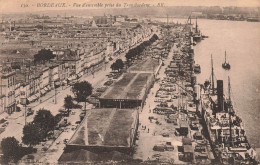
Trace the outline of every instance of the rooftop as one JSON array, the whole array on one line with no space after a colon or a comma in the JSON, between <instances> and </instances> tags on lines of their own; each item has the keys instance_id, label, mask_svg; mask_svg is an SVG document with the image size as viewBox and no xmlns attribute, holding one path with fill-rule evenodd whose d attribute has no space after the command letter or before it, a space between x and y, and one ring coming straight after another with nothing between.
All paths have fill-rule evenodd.
<instances>
[{"instance_id":1,"label":"rooftop","mask_svg":"<svg viewBox=\"0 0 260 165\"><path fill-rule=\"evenodd\" d=\"M183 145L192 145L191 139L186 137L185 137L182 139Z\"/></svg>"},{"instance_id":2,"label":"rooftop","mask_svg":"<svg viewBox=\"0 0 260 165\"><path fill-rule=\"evenodd\" d=\"M139 61L138 63L132 66L128 69L130 72L134 72L138 71L143 72L149 72L153 73L157 68L159 64L158 60L157 59L147 58L147 59Z\"/></svg>"},{"instance_id":3,"label":"rooftop","mask_svg":"<svg viewBox=\"0 0 260 165\"><path fill-rule=\"evenodd\" d=\"M132 109L119 109L112 108L108 109L94 109L90 110L86 116L77 130L69 141L68 145L91 146L113 146L122 147L120 146L126 147L130 146L130 132L134 126L133 125L136 120L136 111Z\"/></svg>"},{"instance_id":4,"label":"rooftop","mask_svg":"<svg viewBox=\"0 0 260 165\"><path fill-rule=\"evenodd\" d=\"M145 94L145 90L148 83L152 79L153 75L152 73L126 73L116 82L105 92L103 94L100 98L103 99L125 99L134 100L139 99L137 100L142 100Z\"/></svg>"}]
</instances>

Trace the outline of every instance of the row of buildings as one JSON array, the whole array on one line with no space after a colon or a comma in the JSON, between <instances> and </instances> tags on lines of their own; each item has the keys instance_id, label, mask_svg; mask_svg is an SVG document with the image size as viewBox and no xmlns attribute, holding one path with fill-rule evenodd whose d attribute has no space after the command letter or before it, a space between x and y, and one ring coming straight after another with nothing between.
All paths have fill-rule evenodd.
<instances>
[{"instance_id":1,"label":"row of buildings","mask_svg":"<svg viewBox=\"0 0 260 165\"><path fill-rule=\"evenodd\" d=\"M63 55L56 55L56 58L44 64L35 65L31 65L30 62L24 62L21 67L21 69L12 69L11 63L6 63L2 66L0 74L1 89L0 94L1 113L5 111L11 113L15 111L17 105L19 106L21 98L27 98L28 103L36 100L51 90L58 86L68 84L74 81L80 77L85 74L91 74L103 65L105 61L105 55L103 51L98 52L94 54L93 51L88 54L83 51L81 53L79 50L75 56L71 56L70 54L64 55L71 50L60 50L59 53L63 52ZM28 63L27 68L25 63Z\"/></svg>"},{"instance_id":2,"label":"row of buildings","mask_svg":"<svg viewBox=\"0 0 260 165\"><path fill-rule=\"evenodd\" d=\"M136 22L122 21L123 16L121 20L108 25L106 22L98 21L99 18L94 18L89 21L83 22L78 19L73 17L57 18L43 17L45 18L30 18L13 21L2 21L1 26L1 47L0 51L2 60L0 70L1 70L0 77L1 86L0 97L0 113L6 112L10 113L15 112L18 104L19 107L21 98L27 98L28 103L38 99L57 86L68 84L79 78L85 74L92 74L106 62L111 56L116 55L127 50L140 42L145 38L151 36L156 27L153 25L144 24ZM34 64L33 56L43 49L48 49L54 54L55 58L43 64L38 63ZM102 16L102 19L108 19L108 16ZM18 63L18 68L13 66Z\"/></svg>"}]
</instances>

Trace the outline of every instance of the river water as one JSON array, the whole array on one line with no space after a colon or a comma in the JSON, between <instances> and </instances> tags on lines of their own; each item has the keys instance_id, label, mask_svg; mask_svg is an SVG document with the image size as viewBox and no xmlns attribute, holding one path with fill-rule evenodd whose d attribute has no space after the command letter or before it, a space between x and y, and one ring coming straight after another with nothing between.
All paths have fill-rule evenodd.
<instances>
[{"instance_id":1,"label":"river water","mask_svg":"<svg viewBox=\"0 0 260 165\"><path fill-rule=\"evenodd\" d=\"M195 62L201 65L201 74L197 76L198 83L202 83L209 78L211 70L210 69L210 56L213 55L215 76L218 80L224 80L225 95L228 95L228 76L230 76L231 86L231 96L236 112L242 119L250 144L252 144L256 147L260 147L260 80L260 23L255 22L214 20L198 20L198 24L201 32L209 37L199 43L194 47L195 55ZM227 54L227 58L232 68L228 71L224 70L221 65L224 61L224 55L226 49Z\"/></svg>"},{"instance_id":2,"label":"river water","mask_svg":"<svg viewBox=\"0 0 260 165\"><path fill-rule=\"evenodd\" d=\"M228 76L230 76L231 84L231 96L233 103L233 105L238 115L242 118L245 130L250 143L251 144L258 148L260 147L260 77L260 23L258 22L235 21L217 20L198 19L199 28L203 34L210 37L198 43L194 48L195 55L195 62L201 65L201 74L197 75L197 83L204 83L205 79L209 79L211 71L211 64L210 59L212 54L214 63L215 79L224 80L225 95L228 95L227 89L228 85ZM227 55L227 60L231 65L231 70L227 71L223 69L221 65L224 61L224 54L226 49ZM170 22L175 22L183 23L187 21L183 19L171 19ZM195 23L194 19L192 23Z\"/></svg>"}]
</instances>

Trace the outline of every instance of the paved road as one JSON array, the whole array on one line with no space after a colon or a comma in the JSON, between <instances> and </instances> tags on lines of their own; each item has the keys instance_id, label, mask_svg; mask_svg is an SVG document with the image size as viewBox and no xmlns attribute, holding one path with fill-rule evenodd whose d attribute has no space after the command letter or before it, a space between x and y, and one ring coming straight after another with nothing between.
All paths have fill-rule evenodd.
<instances>
[{"instance_id":1,"label":"paved road","mask_svg":"<svg viewBox=\"0 0 260 165\"><path fill-rule=\"evenodd\" d=\"M144 161L153 159L155 159L151 157L156 153L153 150L154 145L156 145L162 138L163 137L156 132L160 131L157 128L156 124L150 122L149 117L150 116L155 116L152 112L152 110L156 107L157 103L155 101L154 103L156 93L159 89L160 86L158 82L156 82L148 95L143 108L139 116L139 120L141 125L139 128L140 135L139 133L139 139L137 142L138 144L136 152L134 155L134 158L142 159ZM173 55L173 48L172 48L167 59L164 62L165 65L161 67L161 68L157 77L161 79L162 80L164 76L165 78L165 74L164 72L167 66L169 65ZM146 129L142 129L142 125L146 127ZM148 131L149 128L149 133Z\"/></svg>"}]
</instances>

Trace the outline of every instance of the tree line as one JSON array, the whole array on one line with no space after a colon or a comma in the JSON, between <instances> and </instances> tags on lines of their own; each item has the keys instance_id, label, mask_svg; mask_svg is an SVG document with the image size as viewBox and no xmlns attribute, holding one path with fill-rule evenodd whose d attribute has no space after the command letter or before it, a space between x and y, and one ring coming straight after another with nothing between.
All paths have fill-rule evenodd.
<instances>
[{"instance_id":1,"label":"tree line","mask_svg":"<svg viewBox=\"0 0 260 165\"><path fill-rule=\"evenodd\" d=\"M145 41L136 47L132 49L131 49L127 52L125 56L128 62L141 55L141 54L144 50L145 48L149 46L154 42L157 40L158 40L158 36L155 34L147 41Z\"/></svg>"}]
</instances>

